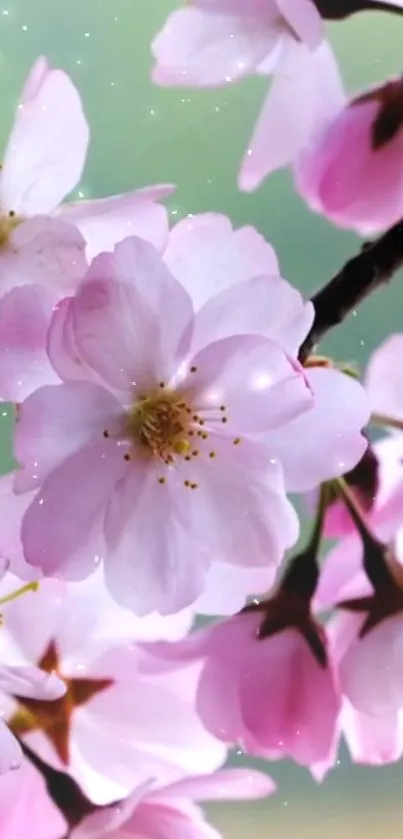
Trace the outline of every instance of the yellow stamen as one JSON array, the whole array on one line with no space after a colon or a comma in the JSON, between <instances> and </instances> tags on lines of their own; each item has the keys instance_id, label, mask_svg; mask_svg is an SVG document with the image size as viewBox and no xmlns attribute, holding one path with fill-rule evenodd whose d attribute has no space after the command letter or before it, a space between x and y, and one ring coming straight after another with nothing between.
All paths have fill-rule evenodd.
<instances>
[{"instance_id":1,"label":"yellow stamen","mask_svg":"<svg viewBox=\"0 0 403 839\"><path fill-rule=\"evenodd\" d=\"M0 598L0 606L13 601L17 599L21 596L31 591L34 592L38 591L39 587L39 583L36 581L27 584L12 592L4 597Z\"/></svg>"}]
</instances>

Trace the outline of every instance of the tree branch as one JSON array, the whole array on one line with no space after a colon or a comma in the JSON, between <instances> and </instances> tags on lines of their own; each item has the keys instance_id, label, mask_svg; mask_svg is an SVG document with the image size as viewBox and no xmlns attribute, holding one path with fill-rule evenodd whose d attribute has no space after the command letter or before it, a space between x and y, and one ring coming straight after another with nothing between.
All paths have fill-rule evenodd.
<instances>
[{"instance_id":1,"label":"tree branch","mask_svg":"<svg viewBox=\"0 0 403 839\"><path fill-rule=\"evenodd\" d=\"M314 323L307 337L300 348L299 358L302 363L327 332L344 321L348 314L377 288L389 281L397 270L403 266L403 220L401 220L376 240L366 245L359 254L348 261L338 274L333 277L330 281L311 298L315 311Z\"/></svg>"},{"instance_id":2,"label":"tree branch","mask_svg":"<svg viewBox=\"0 0 403 839\"><path fill-rule=\"evenodd\" d=\"M397 14L403 14L403 8L394 4L392 0L389 2L382 2L382 0L314 0L316 6L322 18L332 20L340 20L361 11L369 11L374 10L391 12Z\"/></svg>"}]
</instances>

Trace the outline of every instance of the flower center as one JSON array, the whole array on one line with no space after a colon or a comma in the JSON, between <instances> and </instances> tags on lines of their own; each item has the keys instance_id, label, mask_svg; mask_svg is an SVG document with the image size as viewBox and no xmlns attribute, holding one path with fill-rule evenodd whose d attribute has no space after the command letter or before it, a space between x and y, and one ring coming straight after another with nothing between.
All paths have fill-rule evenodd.
<instances>
[{"instance_id":1,"label":"flower center","mask_svg":"<svg viewBox=\"0 0 403 839\"><path fill-rule=\"evenodd\" d=\"M8 244L10 235L13 231L23 220L23 219L15 214L14 211L10 211L7 215L0 214L0 249L5 248Z\"/></svg>"},{"instance_id":2,"label":"flower center","mask_svg":"<svg viewBox=\"0 0 403 839\"><path fill-rule=\"evenodd\" d=\"M162 458L166 464L173 461L173 454L187 456L191 448L191 438L195 433L194 425L204 425L203 421L197 415L193 414L191 406L184 400L182 395L174 391L165 390L165 385L161 382L159 391L148 396L140 398L129 413L127 421L126 430L129 437L138 444L145 454Z\"/></svg>"}]
</instances>

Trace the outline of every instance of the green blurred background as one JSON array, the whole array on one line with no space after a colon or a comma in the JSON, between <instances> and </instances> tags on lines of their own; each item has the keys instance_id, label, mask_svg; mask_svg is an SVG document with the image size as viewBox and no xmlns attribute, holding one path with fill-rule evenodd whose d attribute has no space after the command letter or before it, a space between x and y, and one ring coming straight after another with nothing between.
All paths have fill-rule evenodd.
<instances>
[{"instance_id":1,"label":"green blurred background","mask_svg":"<svg viewBox=\"0 0 403 839\"><path fill-rule=\"evenodd\" d=\"M4 148L20 87L33 61L41 53L68 71L80 89L92 131L92 143L80 195L95 197L120 192L160 181L177 183L179 189L169 203L173 221L188 213L212 210L228 213L236 225L252 223L276 246L284 276L308 294L330 277L360 245L356 236L336 229L308 211L294 193L288 172L276 174L254 195L242 195L236 189L236 173L267 85L264 79L250 79L229 89L206 91L163 90L152 86L149 80L151 62L149 46L152 37L176 4L174 0L0 0L0 142ZM216 823L228 839L269 837L280 839L296 834L300 837L362 837L401 836L403 774L399 766L377 769L354 767L343 754L338 766L319 788L306 773L286 763L271 765L269 771L279 782L279 794L263 804L216 806L210 808ZM380 12L362 14L345 23L329 26L329 33L349 88L358 88L402 70L403 20ZM343 360L357 359L362 365L375 345L389 332L402 328L403 294L398 281L371 299L323 346ZM11 466L9 450L10 413L4 408L0 415L0 466L3 472ZM244 762L242 755L235 755L234 762Z\"/></svg>"}]
</instances>

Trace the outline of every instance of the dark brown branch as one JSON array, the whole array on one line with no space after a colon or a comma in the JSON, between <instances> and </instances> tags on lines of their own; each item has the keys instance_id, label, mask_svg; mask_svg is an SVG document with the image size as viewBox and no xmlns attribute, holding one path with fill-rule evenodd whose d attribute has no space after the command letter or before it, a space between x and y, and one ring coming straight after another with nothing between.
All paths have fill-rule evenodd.
<instances>
[{"instance_id":1,"label":"dark brown branch","mask_svg":"<svg viewBox=\"0 0 403 839\"><path fill-rule=\"evenodd\" d=\"M316 6L323 19L340 20L350 16L358 12L374 10L391 12L397 14L403 14L403 9L394 5L393 2L377 2L377 0L314 0Z\"/></svg>"},{"instance_id":2,"label":"dark brown branch","mask_svg":"<svg viewBox=\"0 0 403 839\"><path fill-rule=\"evenodd\" d=\"M311 298L315 309L315 319L311 330L301 347L299 357L302 363L327 332L344 321L348 314L376 289L390 280L397 270L403 266L403 219L375 241L366 245L359 254L348 261L338 274L333 277L330 281Z\"/></svg>"},{"instance_id":3,"label":"dark brown branch","mask_svg":"<svg viewBox=\"0 0 403 839\"><path fill-rule=\"evenodd\" d=\"M66 774L56 770L44 762L21 740L20 744L25 756L35 767L40 773L45 781L48 794L54 803L59 809L64 816L70 829L74 827L86 816L94 811L95 807L90 803L74 780Z\"/></svg>"}]
</instances>

